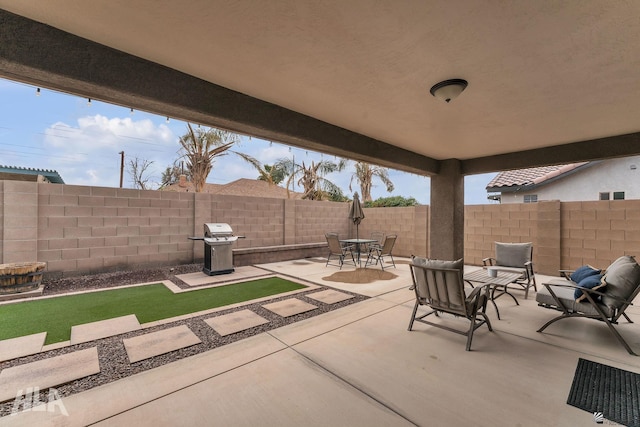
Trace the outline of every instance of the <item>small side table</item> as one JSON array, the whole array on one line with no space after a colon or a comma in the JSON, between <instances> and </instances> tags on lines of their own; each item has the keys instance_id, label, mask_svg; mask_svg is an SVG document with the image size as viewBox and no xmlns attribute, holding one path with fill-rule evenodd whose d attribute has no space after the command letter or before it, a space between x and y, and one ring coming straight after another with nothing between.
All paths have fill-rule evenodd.
<instances>
[{"instance_id":1,"label":"small side table","mask_svg":"<svg viewBox=\"0 0 640 427\"><path fill-rule=\"evenodd\" d=\"M499 271L497 277L490 277L486 269L481 269L464 275L464 280L468 282L472 286L473 286L471 282L481 283L490 285L491 290L490 293L490 300L494 306L499 320L501 320L498 308L495 302L496 299L505 294L510 295L517 305L519 305L519 303L514 295L508 292L507 286L521 277L522 274ZM496 290L500 291L496 296Z\"/></svg>"}]
</instances>

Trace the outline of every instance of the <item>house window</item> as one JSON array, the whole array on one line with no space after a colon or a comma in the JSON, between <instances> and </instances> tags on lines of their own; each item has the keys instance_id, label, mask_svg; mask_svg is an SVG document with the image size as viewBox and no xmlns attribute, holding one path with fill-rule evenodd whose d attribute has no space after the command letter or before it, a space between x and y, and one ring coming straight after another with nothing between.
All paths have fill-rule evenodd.
<instances>
[{"instance_id":1,"label":"house window","mask_svg":"<svg viewBox=\"0 0 640 427\"><path fill-rule=\"evenodd\" d=\"M536 195L524 195L524 203L534 203L538 201L538 196Z\"/></svg>"},{"instance_id":2,"label":"house window","mask_svg":"<svg viewBox=\"0 0 640 427\"><path fill-rule=\"evenodd\" d=\"M623 192L614 192L613 195L613 199L616 200L624 200L625 198L625 193Z\"/></svg>"},{"instance_id":3,"label":"house window","mask_svg":"<svg viewBox=\"0 0 640 427\"><path fill-rule=\"evenodd\" d=\"M599 195L599 200L609 200L610 198L610 193L608 192L600 192Z\"/></svg>"}]
</instances>

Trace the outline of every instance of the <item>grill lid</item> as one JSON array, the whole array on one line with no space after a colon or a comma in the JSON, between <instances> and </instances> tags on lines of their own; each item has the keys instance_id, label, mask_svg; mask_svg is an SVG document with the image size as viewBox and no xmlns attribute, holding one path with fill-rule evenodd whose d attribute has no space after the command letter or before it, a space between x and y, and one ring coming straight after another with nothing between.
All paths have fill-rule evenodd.
<instances>
[{"instance_id":1,"label":"grill lid","mask_svg":"<svg viewBox=\"0 0 640 427\"><path fill-rule=\"evenodd\" d=\"M230 236L234 233L230 225L226 223L204 223L204 233L205 237L215 237Z\"/></svg>"},{"instance_id":2,"label":"grill lid","mask_svg":"<svg viewBox=\"0 0 640 427\"><path fill-rule=\"evenodd\" d=\"M239 238L236 236L217 236L215 237L205 237L204 240L206 244L213 245L230 244L236 241Z\"/></svg>"}]
</instances>

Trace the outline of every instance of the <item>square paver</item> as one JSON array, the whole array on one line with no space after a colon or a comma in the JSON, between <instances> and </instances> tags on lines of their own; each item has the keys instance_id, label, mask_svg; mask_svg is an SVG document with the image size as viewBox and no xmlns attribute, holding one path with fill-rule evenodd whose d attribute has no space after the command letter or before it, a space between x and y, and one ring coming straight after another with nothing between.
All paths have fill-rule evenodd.
<instances>
[{"instance_id":1,"label":"square paver","mask_svg":"<svg viewBox=\"0 0 640 427\"><path fill-rule=\"evenodd\" d=\"M141 327L136 317L134 314L125 316L89 323L73 326L71 330L71 337L70 341L71 345L87 342L112 336L141 329Z\"/></svg>"},{"instance_id":2,"label":"square paver","mask_svg":"<svg viewBox=\"0 0 640 427\"><path fill-rule=\"evenodd\" d=\"M183 348L201 343L201 340L191 331L187 325L182 325L170 328L122 340L131 363Z\"/></svg>"},{"instance_id":3,"label":"square paver","mask_svg":"<svg viewBox=\"0 0 640 427\"><path fill-rule=\"evenodd\" d=\"M239 332L250 328L270 322L268 320L251 311L251 310L246 309L220 316L205 319L205 322L219 334L224 336Z\"/></svg>"},{"instance_id":4,"label":"square paver","mask_svg":"<svg viewBox=\"0 0 640 427\"><path fill-rule=\"evenodd\" d=\"M235 267L235 271L231 273L211 276L202 272L189 273L176 276L190 287L207 285L211 286L215 285L222 286L235 282L271 275L271 272L252 266L243 266L239 267Z\"/></svg>"},{"instance_id":5,"label":"square paver","mask_svg":"<svg viewBox=\"0 0 640 427\"><path fill-rule=\"evenodd\" d=\"M0 341L0 362L37 353L41 351L47 334L46 332L39 333Z\"/></svg>"},{"instance_id":6,"label":"square paver","mask_svg":"<svg viewBox=\"0 0 640 427\"><path fill-rule=\"evenodd\" d=\"M264 305L262 307L275 313L283 317L287 317L309 311L317 309L317 306L310 304L295 298L292 298L281 301Z\"/></svg>"},{"instance_id":7,"label":"square paver","mask_svg":"<svg viewBox=\"0 0 640 427\"><path fill-rule=\"evenodd\" d=\"M334 290L325 290L323 291L317 292L310 294L305 295L309 298L322 302L326 304L333 304L350 299L355 297L352 295L348 294Z\"/></svg>"},{"instance_id":8,"label":"square paver","mask_svg":"<svg viewBox=\"0 0 640 427\"><path fill-rule=\"evenodd\" d=\"M97 347L85 349L50 358L4 369L0 374L0 402L15 399L20 391L25 392L27 388L38 387L42 389L59 385L100 372Z\"/></svg>"}]
</instances>

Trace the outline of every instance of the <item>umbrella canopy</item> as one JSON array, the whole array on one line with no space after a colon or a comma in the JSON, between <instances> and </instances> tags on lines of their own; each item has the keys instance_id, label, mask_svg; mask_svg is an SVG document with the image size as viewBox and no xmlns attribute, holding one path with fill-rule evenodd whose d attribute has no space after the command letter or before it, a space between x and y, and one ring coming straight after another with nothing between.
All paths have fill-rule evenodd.
<instances>
[{"instance_id":1,"label":"umbrella canopy","mask_svg":"<svg viewBox=\"0 0 640 427\"><path fill-rule=\"evenodd\" d=\"M353 222L356 226L356 238L359 238L358 233L358 227L360 223L365 217L362 205L360 201L357 191L354 196L349 215L349 217Z\"/></svg>"}]
</instances>

